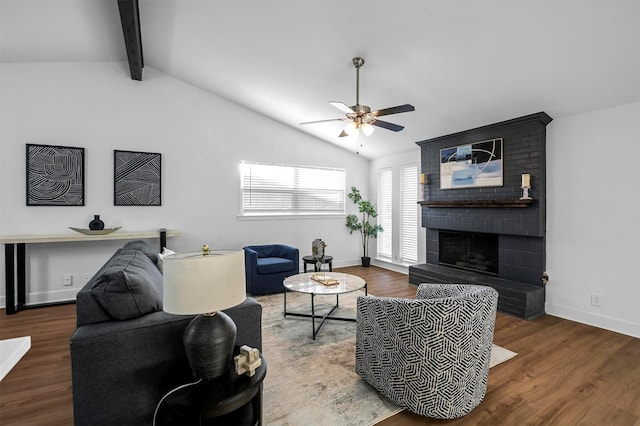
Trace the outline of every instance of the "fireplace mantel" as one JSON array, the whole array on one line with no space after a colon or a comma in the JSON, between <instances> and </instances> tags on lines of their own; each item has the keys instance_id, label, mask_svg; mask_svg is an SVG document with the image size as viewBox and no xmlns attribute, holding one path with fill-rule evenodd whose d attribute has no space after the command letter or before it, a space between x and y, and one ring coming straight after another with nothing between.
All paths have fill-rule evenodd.
<instances>
[{"instance_id":1,"label":"fireplace mantel","mask_svg":"<svg viewBox=\"0 0 640 426\"><path fill-rule=\"evenodd\" d=\"M421 205L431 208L522 208L530 206L534 203L533 199L496 199L492 200L458 200L436 201L421 201L417 203Z\"/></svg>"}]
</instances>

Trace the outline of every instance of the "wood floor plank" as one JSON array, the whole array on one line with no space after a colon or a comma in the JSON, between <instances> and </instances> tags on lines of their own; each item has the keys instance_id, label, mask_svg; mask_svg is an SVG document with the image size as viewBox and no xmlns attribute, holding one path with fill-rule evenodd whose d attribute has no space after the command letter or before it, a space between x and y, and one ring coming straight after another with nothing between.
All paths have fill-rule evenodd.
<instances>
[{"instance_id":1,"label":"wood floor plank","mask_svg":"<svg viewBox=\"0 0 640 426\"><path fill-rule=\"evenodd\" d=\"M448 421L425 418L408 412L403 412L381 422L380 426L445 425L640 425L640 339L547 315L528 321L498 313L493 342L519 353L516 357L491 369L485 399L476 409L463 418ZM73 417L69 339L75 327L75 305L71 304L22 311L15 315L7 316L0 309L0 339L30 335L33 347L0 384L0 425L28 425L67 426L73 424ZM367 281L369 293L381 297L415 297L417 286L408 283L407 275L376 267L365 268L354 266L335 270L361 276Z\"/></svg>"}]
</instances>

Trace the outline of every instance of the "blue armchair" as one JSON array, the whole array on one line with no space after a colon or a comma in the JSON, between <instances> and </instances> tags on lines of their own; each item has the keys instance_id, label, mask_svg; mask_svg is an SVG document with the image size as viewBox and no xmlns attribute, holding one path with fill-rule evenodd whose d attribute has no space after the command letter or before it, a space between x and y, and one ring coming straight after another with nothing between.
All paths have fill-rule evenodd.
<instances>
[{"instance_id":1,"label":"blue armchair","mask_svg":"<svg viewBox=\"0 0 640 426\"><path fill-rule=\"evenodd\" d=\"M259 295L277 293L284 291L283 282L285 278L299 273L299 250L293 247L281 244L272 244L268 245L262 245L248 246L244 247L245 253L245 262L246 284L247 292L252 295Z\"/></svg>"}]
</instances>

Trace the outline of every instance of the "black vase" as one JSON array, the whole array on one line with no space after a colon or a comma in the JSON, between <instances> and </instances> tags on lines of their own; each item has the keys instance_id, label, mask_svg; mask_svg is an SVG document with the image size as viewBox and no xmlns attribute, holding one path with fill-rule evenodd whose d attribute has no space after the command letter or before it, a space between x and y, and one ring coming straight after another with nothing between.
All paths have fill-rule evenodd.
<instances>
[{"instance_id":1,"label":"black vase","mask_svg":"<svg viewBox=\"0 0 640 426\"><path fill-rule=\"evenodd\" d=\"M94 215L94 219L88 223L90 224L88 225L90 230L103 230L104 228L104 222L100 219L100 215Z\"/></svg>"},{"instance_id":2,"label":"black vase","mask_svg":"<svg viewBox=\"0 0 640 426\"><path fill-rule=\"evenodd\" d=\"M369 257L361 257L361 261L362 267L368 267L370 266L370 262L371 258Z\"/></svg>"}]
</instances>

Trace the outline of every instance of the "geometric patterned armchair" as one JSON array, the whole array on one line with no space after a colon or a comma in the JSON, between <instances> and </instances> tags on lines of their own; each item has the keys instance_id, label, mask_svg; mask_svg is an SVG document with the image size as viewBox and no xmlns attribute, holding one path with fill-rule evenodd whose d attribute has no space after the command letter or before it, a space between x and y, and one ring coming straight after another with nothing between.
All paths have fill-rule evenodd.
<instances>
[{"instance_id":1,"label":"geometric patterned armchair","mask_svg":"<svg viewBox=\"0 0 640 426\"><path fill-rule=\"evenodd\" d=\"M451 419L465 416L483 400L486 390L496 313L498 294L493 288L485 286L456 284L419 284L416 299L391 298L368 296L360 296L357 300L356 362L355 369L358 374L393 403L412 412L425 416L442 419Z\"/></svg>"}]
</instances>

